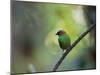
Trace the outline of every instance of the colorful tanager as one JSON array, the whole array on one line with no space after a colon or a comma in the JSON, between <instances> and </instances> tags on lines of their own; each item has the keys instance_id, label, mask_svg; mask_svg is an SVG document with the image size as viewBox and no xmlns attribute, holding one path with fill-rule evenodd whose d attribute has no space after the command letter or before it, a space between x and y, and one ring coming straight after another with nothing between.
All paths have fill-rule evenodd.
<instances>
[{"instance_id":1,"label":"colorful tanager","mask_svg":"<svg viewBox=\"0 0 100 75\"><path fill-rule=\"evenodd\" d=\"M65 52L67 48L71 45L71 41L69 36L64 30L60 30L55 34L58 35L58 40L60 48Z\"/></svg>"}]
</instances>

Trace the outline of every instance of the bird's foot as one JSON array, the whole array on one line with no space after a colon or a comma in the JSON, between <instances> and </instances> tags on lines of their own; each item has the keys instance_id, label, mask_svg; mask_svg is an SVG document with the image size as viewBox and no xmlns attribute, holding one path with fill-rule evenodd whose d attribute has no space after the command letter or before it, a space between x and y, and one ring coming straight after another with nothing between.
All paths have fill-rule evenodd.
<instances>
[{"instance_id":1,"label":"bird's foot","mask_svg":"<svg viewBox=\"0 0 100 75\"><path fill-rule=\"evenodd\" d=\"M67 52L65 51L67 50L63 50L63 53Z\"/></svg>"}]
</instances>

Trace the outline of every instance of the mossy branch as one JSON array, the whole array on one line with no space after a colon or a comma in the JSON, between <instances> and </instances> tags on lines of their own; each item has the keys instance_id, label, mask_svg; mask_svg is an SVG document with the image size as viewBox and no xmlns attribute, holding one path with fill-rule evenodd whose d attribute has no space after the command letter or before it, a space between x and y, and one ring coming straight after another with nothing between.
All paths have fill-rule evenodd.
<instances>
[{"instance_id":1,"label":"mossy branch","mask_svg":"<svg viewBox=\"0 0 100 75\"><path fill-rule=\"evenodd\" d=\"M95 25L91 25L89 29L88 29L82 34L78 37L79 38L75 40L72 44L72 45L67 48L66 51L59 60L56 64L53 69L53 72L56 71L64 59L73 48L79 43L82 39L83 38L94 28L95 28Z\"/></svg>"}]
</instances>

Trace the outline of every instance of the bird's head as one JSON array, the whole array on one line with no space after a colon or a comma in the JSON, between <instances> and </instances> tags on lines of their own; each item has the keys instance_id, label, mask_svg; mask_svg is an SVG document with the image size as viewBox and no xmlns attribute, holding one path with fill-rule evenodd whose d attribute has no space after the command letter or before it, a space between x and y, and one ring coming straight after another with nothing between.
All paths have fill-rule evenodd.
<instances>
[{"instance_id":1,"label":"bird's head","mask_svg":"<svg viewBox=\"0 0 100 75\"><path fill-rule=\"evenodd\" d=\"M60 30L55 34L59 36L62 35L66 34L67 33L63 30Z\"/></svg>"}]
</instances>

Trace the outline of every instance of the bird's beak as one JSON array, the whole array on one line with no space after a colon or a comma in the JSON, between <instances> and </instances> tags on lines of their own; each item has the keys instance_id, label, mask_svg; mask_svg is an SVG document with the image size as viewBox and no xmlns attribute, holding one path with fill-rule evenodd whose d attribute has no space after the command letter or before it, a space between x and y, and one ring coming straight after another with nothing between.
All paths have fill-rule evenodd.
<instances>
[{"instance_id":1,"label":"bird's beak","mask_svg":"<svg viewBox=\"0 0 100 75\"><path fill-rule=\"evenodd\" d=\"M58 32L55 34L58 35Z\"/></svg>"}]
</instances>

